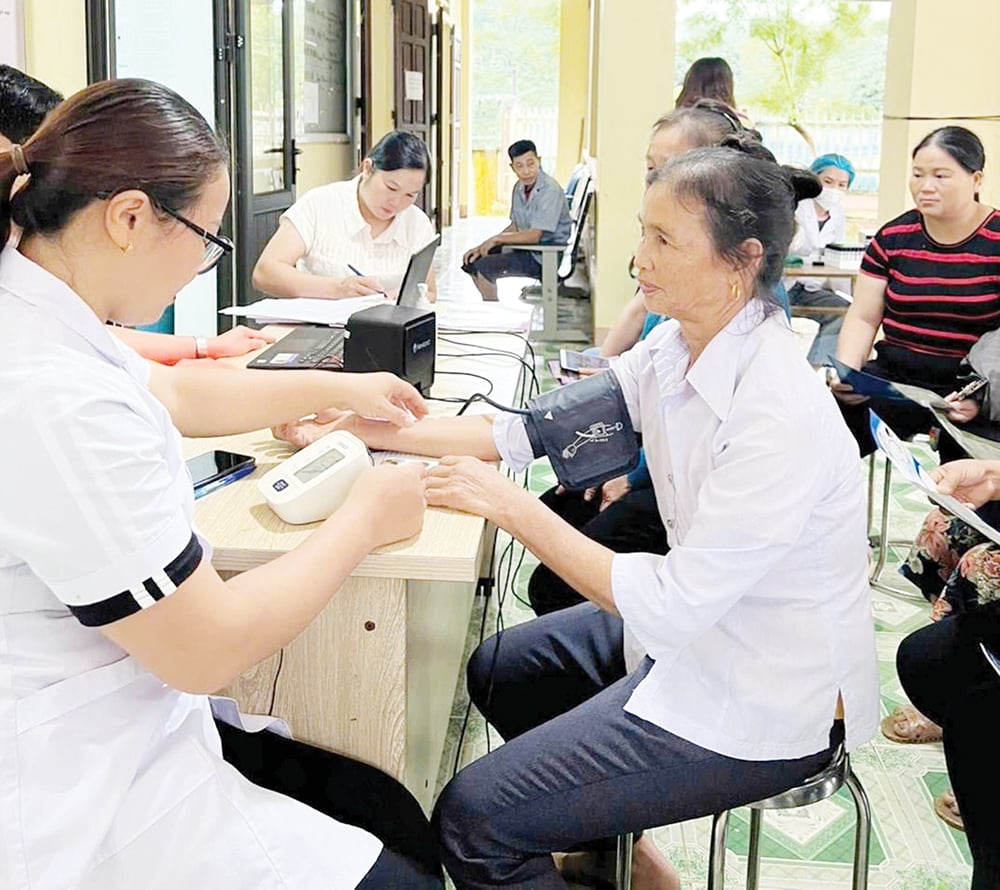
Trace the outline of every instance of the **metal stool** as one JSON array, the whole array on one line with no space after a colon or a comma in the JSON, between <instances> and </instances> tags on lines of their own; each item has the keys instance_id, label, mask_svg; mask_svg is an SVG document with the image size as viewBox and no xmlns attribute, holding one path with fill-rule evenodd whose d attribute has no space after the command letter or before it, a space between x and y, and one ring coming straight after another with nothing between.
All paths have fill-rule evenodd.
<instances>
[{"instance_id":1,"label":"metal stool","mask_svg":"<svg viewBox=\"0 0 1000 890\"><path fill-rule=\"evenodd\" d=\"M908 589L892 585L880 579L887 560L889 548L892 544L910 545L913 539L889 540L889 511L891 500L891 480L892 464L887 458L883 463L883 484L881 513L877 537L871 534L874 509L874 494L876 467L876 452L869 456L868 491L868 518L869 540L878 543L878 557L869 574L869 585L874 589L908 599L924 600L922 596L915 588Z\"/></svg>"},{"instance_id":2,"label":"metal stool","mask_svg":"<svg viewBox=\"0 0 1000 890\"><path fill-rule=\"evenodd\" d=\"M868 883L869 846L871 830L870 805L864 789L850 766L849 757L841 744L836 750L829 765L801 785L773 797L749 805L751 810L746 890L757 890L759 881L760 855L760 839L763 810L797 808L826 799L846 785L853 799L857 815L855 838L852 890L866 890ZM713 816L708 882L707 890L724 890L724 869L729 810ZM630 834L619 836L617 848L616 890L631 890L631 855L633 836Z\"/></svg>"}]
</instances>

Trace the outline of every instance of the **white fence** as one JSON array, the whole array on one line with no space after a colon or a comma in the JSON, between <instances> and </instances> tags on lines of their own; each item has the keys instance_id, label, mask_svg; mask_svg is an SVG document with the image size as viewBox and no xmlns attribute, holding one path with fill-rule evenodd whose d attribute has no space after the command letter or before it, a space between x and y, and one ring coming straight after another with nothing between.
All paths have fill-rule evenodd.
<instances>
[{"instance_id":1,"label":"white fence","mask_svg":"<svg viewBox=\"0 0 1000 890\"><path fill-rule=\"evenodd\" d=\"M848 158L855 168L856 178L852 186L852 191L862 193L874 193L878 192L882 123L878 120L823 120L819 121L802 122L801 126L812 136L816 147L815 154L838 153ZM762 134L764 143L775 155L780 162L807 167L814 159L813 153L801 135L787 124L768 122L757 122L757 128Z\"/></svg>"}]
</instances>

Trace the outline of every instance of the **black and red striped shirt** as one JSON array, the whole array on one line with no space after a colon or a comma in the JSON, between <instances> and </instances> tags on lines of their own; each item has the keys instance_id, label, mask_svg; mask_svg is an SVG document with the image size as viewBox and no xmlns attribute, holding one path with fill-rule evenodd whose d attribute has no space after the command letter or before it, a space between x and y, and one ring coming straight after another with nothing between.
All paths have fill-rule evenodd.
<instances>
[{"instance_id":1,"label":"black and red striped shirt","mask_svg":"<svg viewBox=\"0 0 1000 890\"><path fill-rule=\"evenodd\" d=\"M878 232L865 252L861 267L863 272L887 281L883 322L885 343L930 356L961 360L982 334L1000 327L1000 214L995 209L971 236L956 244L948 245L937 244L927 233L919 210L911 210L884 225Z\"/></svg>"}]
</instances>

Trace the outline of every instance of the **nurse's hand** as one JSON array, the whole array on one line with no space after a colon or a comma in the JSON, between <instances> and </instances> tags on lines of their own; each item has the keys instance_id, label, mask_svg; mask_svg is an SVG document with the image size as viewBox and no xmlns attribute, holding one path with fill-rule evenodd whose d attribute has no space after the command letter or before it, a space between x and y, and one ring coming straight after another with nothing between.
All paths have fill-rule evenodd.
<instances>
[{"instance_id":1,"label":"nurse's hand","mask_svg":"<svg viewBox=\"0 0 1000 890\"><path fill-rule=\"evenodd\" d=\"M353 276L334 281L334 287L331 296L335 298L344 298L379 294L384 292L379 280L369 276Z\"/></svg>"},{"instance_id":2,"label":"nurse's hand","mask_svg":"<svg viewBox=\"0 0 1000 890\"><path fill-rule=\"evenodd\" d=\"M409 538L419 533L422 527L425 510L424 486L423 482L424 466L418 462L396 465L380 465L364 471L353 485L348 500L357 499L363 503L371 519L371 527L375 542L373 546L380 546Z\"/></svg>"},{"instance_id":3,"label":"nurse's hand","mask_svg":"<svg viewBox=\"0 0 1000 890\"><path fill-rule=\"evenodd\" d=\"M475 458L450 456L441 458L438 464L428 469L424 478L425 497L429 505L447 507L478 515L494 521L499 525L499 509L510 500L511 490L520 491L520 487L501 474L493 466Z\"/></svg>"},{"instance_id":4,"label":"nurse's hand","mask_svg":"<svg viewBox=\"0 0 1000 890\"><path fill-rule=\"evenodd\" d=\"M387 371L355 374L339 374L335 376L348 383L337 407L346 408L365 418L385 420L398 427L407 427L428 414L428 409L425 400L413 386Z\"/></svg>"}]
</instances>

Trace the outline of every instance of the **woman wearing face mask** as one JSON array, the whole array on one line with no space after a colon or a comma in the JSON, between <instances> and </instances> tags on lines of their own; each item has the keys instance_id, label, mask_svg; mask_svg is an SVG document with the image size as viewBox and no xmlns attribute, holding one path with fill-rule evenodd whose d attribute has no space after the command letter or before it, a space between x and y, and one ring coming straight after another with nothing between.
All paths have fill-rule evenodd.
<instances>
[{"instance_id":1,"label":"woman wearing face mask","mask_svg":"<svg viewBox=\"0 0 1000 890\"><path fill-rule=\"evenodd\" d=\"M838 154L825 154L815 159L809 169L819 177L823 190L817 197L800 202L796 211L796 232L789 254L817 258L827 245L843 241L845 236L846 216L843 205L843 198L853 182L856 173L848 158ZM849 302L836 294L831 281L818 278L806 278L786 283L790 305L800 310L796 314L815 319L820 325L809 352L808 359L814 366L822 365L834 352L843 321L842 315L828 310L846 310ZM811 308L826 310L814 314L807 311Z\"/></svg>"},{"instance_id":2,"label":"woman wearing face mask","mask_svg":"<svg viewBox=\"0 0 1000 890\"><path fill-rule=\"evenodd\" d=\"M253 286L266 293L280 297L342 298L384 293L393 295L399 288L409 257L429 243L435 236L434 225L415 202L424 187L431 168L427 147L417 136L401 131L393 131L381 138L364 159L358 177L310 190L282 215L280 225L264 249L253 271ZM435 300L435 282L432 270L426 279L430 300Z\"/></svg>"},{"instance_id":3,"label":"woman wearing face mask","mask_svg":"<svg viewBox=\"0 0 1000 890\"><path fill-rule=\"evenodd\" d=\"M979 414L979 403L972 399L957 400L954 395L962 361L979 338L1000 324L1000 213L978 200L986 158L980 139L968 129L949 125L929 133L913 150L910 191L917 206L883 226L865 252L852 303L847 312L837 346L837 358L850 367L862 369L884 378L933 390L951 401L950 419L965 424ZM927 410L911 402L896 402L856 395L849 385L831 378L831 386L864 457L874 450L867 409L872 408L903 438L929 430L935 420ZM952 460L965 454L946 433L938 444L942 460ZM872 361L867 361L880 327L885 331Z\"/></svg>"}]
</instances>

